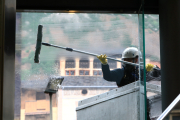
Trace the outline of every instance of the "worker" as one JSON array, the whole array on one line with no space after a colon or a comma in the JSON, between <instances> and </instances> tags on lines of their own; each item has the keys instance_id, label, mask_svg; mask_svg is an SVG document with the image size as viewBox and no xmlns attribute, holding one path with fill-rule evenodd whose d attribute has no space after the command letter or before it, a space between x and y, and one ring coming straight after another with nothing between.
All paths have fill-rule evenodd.
<instances>
[{"instance_id":1,"label":"worker","mask_svg":"<svg viewBox=\"0 0 180 120\"><path fill-rule=\"evenodd\" d=\"M139 71L138 66L136 66L128 64L122 63L122 68L115 69L110 71L110 70L107 59L106 60L107 56L105 55L100 55L96 57L101 61L102 65L103 78L108 81L112 82L116 82L117 86L120 87L136 81L139 80ZM138 49L134 47L129 47L125 49L122 54L122 60L129 62L136 63L138 63L139 53ZM143 77L142 75L141 78Z\"/></svg>"},{"instance_id":2,"label":"worker","mask_svg":"<svg viewBox=\"0 0 180 120\"><path fill-rule=\"evenodd\" d=\"M97 56L97 58L101 61L102 65L103 78L108 81L112 82L116 82L117 86L120 87L136 81L139 80L139 70L138 66L128 64L124 63L122 63L122 68L114 69L115 70L110 70L108 63L106 54L102 55ZM122 60L125 61L133 63L138 63L139 55L140 53L137 48L133 47L129 47L125 49L122 54ZM149 72L152 69L153 65L148 65L147 68ZM147 115L148 113L147 119L150 120L149 113L148 111ZM143 74L141 74L141 81L143 81ZM143 73L143 70L140 71ZM148 105L148 102L147 103Z\"/></svg>"}]
</instances>

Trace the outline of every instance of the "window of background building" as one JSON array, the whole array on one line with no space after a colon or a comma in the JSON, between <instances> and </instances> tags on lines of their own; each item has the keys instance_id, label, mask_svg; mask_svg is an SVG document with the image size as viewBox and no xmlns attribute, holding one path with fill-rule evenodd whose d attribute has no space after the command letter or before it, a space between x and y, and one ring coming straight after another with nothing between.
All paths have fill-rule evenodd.
<instances>
[{"instance_id":1,"label":"window of background building","mask_svg":"<svg viewBox=\"0 0 180 120\"><path fill-rule=\"evenodd\" d=\"M80 60L79 64L79 68L89 68L89 60Z\"/></svg>"},{"instance_id":2,"label":"window of background building","mask_svg":"<svg viewBox=\"0 0 180 120\"><path fill-rule=\"evenodd\" d=\"M88 70L80 70L79 73L79 75L89 75L90 71Z\"/></svg>"},{"instance_id":3,"label":"window of background building","mask_svg":"<svg viewBox=\"0 0 180 120\"><path fill-rule=\"evenodd\" d=\"M66 75L75 75L75 70L66 70Z\"/></svg>"},{"instance_id":4,"label":"window of background building","mask_svg":"<svg viewBox=\"0 0 180 120\"><path fill-rule=\"evenodd\" d=\"M73 60L66 60L65 68L75 68L75 61Z\"/></svg>"},{"instance_id":5,"label":"window of background building","mask_svg":"<svg viewBox=\"0 0 180 120\"><path fill-rule=\"evenodd\" d=\"M102 75L102 70L93 70L93 75Z\"/></svg>"},{"instance_id":6,"label":"window of background building","mask_svg":"<svg viewBox=\"0 0 180 120\"><path fill-rule=\"evenodd\" d=\"M101 61L100 63L99 59L94 59L93 64L93 68L101 68Z\"/></svg>"}]
</instances>

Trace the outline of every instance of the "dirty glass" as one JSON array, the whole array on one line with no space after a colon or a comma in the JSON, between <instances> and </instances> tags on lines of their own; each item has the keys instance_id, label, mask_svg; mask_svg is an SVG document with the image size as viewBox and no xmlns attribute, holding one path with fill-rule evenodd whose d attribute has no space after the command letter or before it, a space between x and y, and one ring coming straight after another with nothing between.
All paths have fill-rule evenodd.
<instances>
[{"instance_id":1,"label":"dirty glass","mask_svg":"<svg viewBox=\"0 0 180 120\"><path fill-rule=\"evenodd\" d=\"M138 29L140 25L138 21L138 14L117 14L83 13L44 13L18 12L16 15L16 68L15 72L16 76L15 81L15 119L28 120L38 119L43 120L50 120L50 95L44 92L51 78L60 76L65 78L64 79L61 86L52 96L52 116L53 120L76 120L78 116L77 115L78 110L76 109L82 105L79 101L85 101L99 95L107 93L112 95L118 92L118 94L123 94L125 90L131 90L132 88L136 91L137 83L133 83L133 88L123 87L117 88L116 82L111 82L104 80L101 68L101 63L96 57L79 53L66 51L67 50L45 46L41 46L40 58L40 63L34 63L35 48L37 36L38 25L43 25L43 33L42 42L44 42L60 46L67 47L97 54L105 54L110 57L121 60L123 50L128 47L135 47L139 49L139 34L141 34ZM111 70L119 68L122 68L122 63L110 60L107 60ZM129 107L130 110L138 111L139 107ZM134 119L138 118L138 113L135 112L136 115L132 116ZM127 100L123 99L123 103L129 104ZM116 105L115 101L112 105ZM153 24L153 21L149 22ZM146 29L150 30L152 29L148 28ZM154 35L153 31L152 35Z\"/></svg>"}]
</instances>

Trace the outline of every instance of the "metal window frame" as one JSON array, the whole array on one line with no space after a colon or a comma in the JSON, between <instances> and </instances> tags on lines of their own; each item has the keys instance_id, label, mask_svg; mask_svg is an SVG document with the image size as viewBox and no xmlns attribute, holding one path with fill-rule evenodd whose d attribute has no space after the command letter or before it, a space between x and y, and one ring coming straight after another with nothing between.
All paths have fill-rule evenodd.
<instances>
[{"instance_id":1,"label":"metal window frame","mask_svg":"<svg viewBox=\"0 0 180 120\"><path fill-rule=\"evenodd\" d=\"M79 70L79 76L89 76L90 75L90 71L91 70ZM88 75L85 75L85 72L88 71L89 73ZM80 71L83 71L83 75L80 75Z\"/></svg>"},{"instance_id":2,"label":"metal window frame","mask_svg":"<svg viewBox=\"0 0 180 120\"><path fill-rule=\"evenodd\" d=\"M102 76L104 74L101 72L103 74L100 74L100 72L101 70L93 70L93 76ZM95 71L99 74L96 75L94 73Z\"/></svg>"},{"instance_id":3,"label":"metal window frame","mask_svg":"<svg viewBox=\"0 0 180 120\"><path fill-rule=\"evenodd\" d=\"M69 75L65 75L68 76L75 76L75 72L77 71L74 70L65 70L65 72L66 74L66 71L69 71ZM71 71L74 71L74 75L71 75Z\"/></svg>"},{"instance_id":4,"label":"metal window frame","mask_svg":"<svg viewBox=\"0 0 180 120\"><path fill-rule=\"evenodd\" d=\"M0 72L1 76L0 81L0 95L1 99L0 115L0 120L13 120L14 118L14 104L15 84L15 41L16 21L16 0L2 0L1 3L1 11L0 15L2 18L0 29L2 30L0 34L2 34L0 40L0 55L1 63L0 67L1 71Z\"/></svg>"}]
</instances>

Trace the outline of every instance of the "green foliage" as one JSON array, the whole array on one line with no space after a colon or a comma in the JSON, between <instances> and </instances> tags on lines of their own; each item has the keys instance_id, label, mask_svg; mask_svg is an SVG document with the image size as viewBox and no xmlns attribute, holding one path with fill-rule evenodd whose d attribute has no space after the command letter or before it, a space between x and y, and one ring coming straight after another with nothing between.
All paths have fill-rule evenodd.
<instances>
[{"instance_id":1,"label":"green foliage","mask_svg":"<svg viewBox=\"0 0 180 120\"><path fill-rule=\"evenodd\" d=\"M22 28L21 26L22 31L21 34L22 32L21 44L23 48L25 48L35 43L35 42L37 38L37 33L38 25L42 24L40 20L44 17L48 15L47 14L37 13L26 13L26 12L22 14L21 18Z\"/></svg>"},{"instance_id":2,"label":"green foliage","mask_svg":"<svg viewBox=\"0 0 180 120\"><path fill-rule=\"evenodd\" d=\"M46 61L40 61L40 63L39 64L35 63L34 62L34 52L32 52L29 54L28 61L29 62L30 62L32 66L31 65L31 69L33 74L39 74L36 72L40 70L47 74L53 74L54 70L53 71L53 66L55 63L55 59L51 59Z\"/></svg>"},{"instance_id":3,"label":"green foliage","mask_svg":"<svg viewBox=\"0 0 180 120\"><path fill-rule=\"evenodd\" d=\"M124 33L124 34L122 43L123 47L127 48L125 47L130 47L132 44L132 39L131 39L129 34L128 33Z\"/></svg>"},{"instance_id":4,"label":"green foliage","mask_svg":"<svg viewBox=\"0 0 180 120\"><path fill-rule=\"evenodd\" d=\"M159 16L157 15L145 15L145 25L146 29L150 29L155 32L159 31Z\"/></svg>"},{"instance_id":5,"label":"green foliage","mask_svg":"<svg viewBox=\"0 0 180 120\"><path fill-rule=\"evenodd\" d=\"M21 59L21 64L23 65L27 63L29 63L28 57L24 58Z\"/></svg>"},{"instance_id":6,"label":"green foliage","mask_svg":"<svg viewBox=\"0 0 180 120\"><path fill-rule=\"evenodd\" d=\"M26 53L29 53L29 50L26 50Z\"/></svg>"},{"instance_id":7,"label":"green foliage","mask_svg":"<svg viewBox=\"0 0 180 120\"><path fill-rule=\"evenodd\" d=\"M118 29L126 28L126 26L124 22L123 23L121 19L120 19L118 14L111 14L111 17L113 17L109 22L111 26L110 25L109 29L105 30L108 32L102 32L104 33L103 36L103 40L106 41L113 40L119 37L121 35L118 33Z\"/></svg>"},{"instance_id":8,"label":"green foliage","mask_svg":"<svg viewBox=\"0 0 180 120\"><path fill-rule=\"evenodd\" d=\"M103 21L99 18L99 14L85 14L87 13L81 14L72 14L65 17L67 14L61 13L51 13L53 14L49 14L48 17L43 18L42 23L43 24L57 24L57 27L60 27L65 35L69 38L69 42L71 42L71 40L77 39L77 40L82 38L86 36L89 32L93 32L99 29L100 30L102 26L98 23L100 23ZM95 28L94 26L95 24ZM72 38L74 39L71 39Z\"/></svg>"},{"instance_id":9,"label":"green foliage","mask_svg":"<svg viewBox=\"0 0 180 120\"><path fill-rule=\"evenodd\" d=\"M99 16L99 14L88 14L88 18L89 17L91 22L102 22L102 21ZM86 19L85 22L87 22ZM89 21L89 20L88 19L88 21Z\"/></svg>"},{"instance_id":10,"label":"green foliage","mask_svg":"<svg viewBox=\"0 0 180 120\"><path fill-rule=\"evenodd\" d=\"M138 18L137 14L121 14L121 16L123 16L128 19L135 23L138 23Z\"/></svg>"},{"instance_id":11,"label":"green foliage","mask_svg":"<svg viewBox=\"0 0 180 120\"><path fill-rule=\"evenodd\" d=\"M118 14L113 15L114 18L111 18L111 22L110 20L111 24L111 29L119 28L123 29L121 28L126 28L126 26L124 22L123 23L121 19L120 19Z\"/></svg>"},{"instance_id":12,"label":"green foliage","mask_svg":"<svg viewBox=\"0 0 180 120\"><path fill-rule=\"evenodd\" d=\"M21 73L21 80L26 80L27 78L27 77L31 76L31 70L22 70Z\"/></svg>"},{"instance_id":13,"label":"green foliage","mask_svg":"<svg viewBox=\"0 0 180 120\"><path fill-rule=\"evenodd\" d=\"M138 48L138 46L136 45L131 45L128 47L134 47Z\"/></svg>"},{"instance_id":14,"label":"green foliage","mask_svg":"<svg viewBox=\"0 0 180 120\"><path fill-rule=\"evenodd\" d=\"M151 35L152 31L152 30L148 29L148 31Z\"/></svg>"},{"instance_id":15,"label":"green foliage","mask_svg":"<svg viewBox=\"0 0 180 120\"><path fill-rule=\"evenodd\" d=\"M159 16L157 15L153 15L145 14L144 16L145 20L144 18L145 25L145 29L150 29L155 32L159 31ZM133 22L139 23L135 21L137 21L137 16L134 15L136 14L122 14L122 16L123 16L128 19L129 19Z\"/></svg>"},{"instance_id":16,"label":"green foliage","mask_svg":"<svg viewBox=\"0 0 180 120\"><path fill-rule=\"evenodd\" d=\"M44 25L41 21L42 18L46 17L51 14L33 13L23 13L21 17L21 23L22 23L21 27L22 31L21 44L27 54L29 53L28 57L24 58L22 58L21 63L22 61L22 65L26 65L30 64L31 67L21 71L21 79L23 80L27 78L29 76L37 74L45 74L49 75L54 74L55 70L53 67L56 61L56 59L53 59L41 61L40 62L39 64L35 63L34 62L34 58L35 52L30 50L29 49L28 47L32 45L35 47L36 42L37 38L37 33L38 25L42 24ZM48 27L44 27L46 28L43 28L43 34L49 34L50 38L51 36L50 31ZM48 53L48 49L45 48L43 52L46 54ZM52 42L51 42L52 44L54 43ZM42 53L40 54L43 55ZM42 52L42 50L40 51ZM55 55L54 57L56 57Z\"/></svg>"},{"instance_id":17,"label":"green foliage","mask_svg":"<svg viewBox=\"0 0 180 120\"><path fill-rule=\"evenodd\" d=\"M22 61L22 65L24 65L28 63L31 64L31 68L30 68L26 70L22 70L21 73L22 80L23 80L28 76L33 75L44 74L48 75L52 75L56 73L56 69L54 67L56 61L54 60L56 59L53 59L45 61L40 61L40 63L34 63L34 52L32 51L27 58L23 58Z\"/></svg>"}]
</instances>

